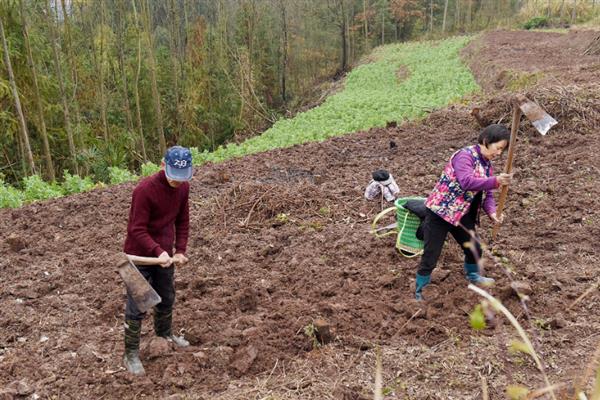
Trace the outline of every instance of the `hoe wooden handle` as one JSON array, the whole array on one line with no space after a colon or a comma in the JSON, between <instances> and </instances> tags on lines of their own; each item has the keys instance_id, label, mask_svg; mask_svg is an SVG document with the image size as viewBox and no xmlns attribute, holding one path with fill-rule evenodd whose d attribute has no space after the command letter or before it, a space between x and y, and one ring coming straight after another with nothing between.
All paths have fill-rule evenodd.
<instances>
[{"instance_id":1,"label":"hoe wooden handle","mask_svg":"<svg viewBox=\"0 0 600 400\"><path fill-rule=\"evenodd\" d=\"M132 255L126 254L127 258L136 265L159 265L159 258L155 257L147 257Z\"/></svg>"},{"instance_id":2,"label":"hoe wooden handle","mask_svg":"<svg viewBox=\"0 0 600 400\"><path fill-rule=\"evenodd\" d=\"M513 116L511 128L511 136L509 146L508 158L506 164L504 171L506 173L511 173L514 157L514 151L516 143L516 137L518 132L520 119L522 114L521 110L516 102L513 101ZM497 218L500 219L508 194L508 185L502 185L502 187L496 212ZM500 223L496 223L493 228L492 233L492 240L495 240L500 227Z\"/></svg>"},{"instance_id":3,"label":"hoe wooden handle","mask_svg":"<svg viewBox=\"0 0 600 400\"><path fill-rule=\"evenodd\" d=\"M126 254L126 257L132 262L136 265L159 265L160 263L160 259L156 257L147 257L132 255Z\"/></svg>"}]
</instances>

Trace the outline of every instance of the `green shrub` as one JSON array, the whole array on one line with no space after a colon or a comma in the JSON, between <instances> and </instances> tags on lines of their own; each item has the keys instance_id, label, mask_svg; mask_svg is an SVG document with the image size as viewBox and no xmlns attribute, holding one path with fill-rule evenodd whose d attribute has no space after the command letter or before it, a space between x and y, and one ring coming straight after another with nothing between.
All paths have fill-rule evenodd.
<instances>
[{"instance_id":1,"label":"green shrub","mask_svg":"<svg viewBox=\"0 0 600 400\"><path fill-rule=\"evenodd\" d=\"M200 157L200 153L198 147L190 147L190 151L192 156L192 162L194 166L196 164L196 160L199 160L201 156Z\"/></svg>"},{"instance_id":2,"label":"green shrub","mask_svg":"<svg viewBox=\"0 0 600 400\"><path fill-rule=\"evenodd\" d=\"M48 183L42 180L41 176L33 175L23 179L24 195L24 200L28 202L39 200L51 199L52 198L61 197L63 194L61 187L54 183Z\"/></svg>"},{"instance_id":3,"label":"green shrub","mask_svg":"<svg viewBox=\"0 0 600 400\"><path fill-rule=\"evenodd\" d=\"M109 173L109 179L111 184L118 184L126 182L134 181L138 179L138 176L125 169L117 167L108 167Z\"/></svg>"},{"instance_id":4,"label":"green shrub","mask_svg":"<svg viewBox=\"0 0 600 400\"><path fill-rule=\"evenodd\" d=\"M149 176L159 171L160 171L161 167L149 161L148 161L141 166L141 176L145 176L143 177Z\"/></svg>"},{"instance_id":5,"label":"green shrub","mask_svg":"<svg viewBox=\"0 0 600 400\"><path fill-rule=\"evenodd\" d=\"M7 184L0 180L0 208L16 208L22 206L24 198L23 193L17 189Z\"/></svg>"},{"instance_id":6,"label":"green shrub","mask_svg":"<svg viewBox=\"0 0 600 400\"><path fill-rule=\"evenodd\" d=\"M82 178L76 174L72 175L65 169L63 173L64 180L62 184L62 187L65 194L71 194L84 192L92 189L96 186L90 177Z\"/></svg>"},{"instance_id":7,"label":"green shrub","mask_svg":"<svg viewBox=\"0 0 600 400\"><path fill-rule=\"evenodd\" d=\"M534 17L527 21L524 25L524 29L530 30L531 29L536 29L540 28L547 27L549 22L547 17L539 16L538 17Z\"/></svg>"},{"instance_id":8,"label":"green shrub","mask_svg":"<svg viewBox=\"0 0 600 400\"><path fill-rule=\"evenodd\" d=\"M199 150L197 147L191 147L190 149L192 156L192 161L193 165L198 166L202 165L208 161L214 161L214 159L212 159L211 153L206 149L201 152Z\"/></svg>"}]
</instances>

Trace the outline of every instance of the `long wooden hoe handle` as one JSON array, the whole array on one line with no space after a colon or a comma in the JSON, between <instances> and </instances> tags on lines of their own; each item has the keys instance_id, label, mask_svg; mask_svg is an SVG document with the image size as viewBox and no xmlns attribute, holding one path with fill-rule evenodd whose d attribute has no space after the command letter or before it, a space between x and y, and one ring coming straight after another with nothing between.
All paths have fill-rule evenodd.
<instances>
[{"instance_id":1,"label":"long wooden hoe handle","mask_svg":"<svg viewBox=\"0 0 600 400\"><path fill-rule=\"evenodd\" d=\"M159 258L155 257L146 257L127 254L126 253L127 259L128 257L130 261L136 265L159 265Z\"/></svg>"},{"instance_id":2,"label":"long wooden hoe handle","mask_svg":"<svg viewBox=\"0 0 600 400\"><path fill-rule=\"evenodd\" d=\"M513 100L513 113L511 129L511 136L509 146L508 156L504 171L506 173L511 173L514 157L514 153L516 142L516 137L518 132L521 114L522 114L520 107ZM502 185L496 212L497 218L500 219L508 194L508 185ZM500 223L496 223L493 228L492 233L492 240L495 240L500 227Z\"/></svg>"},{"instance_id":3,"label":"long wooden hoe handle","mask_svg":"<svg viewBox=\"0 0 600 400\"><path fill-rule=\"evenodd\" d=\"M158 265L159 263L158 258L156 257L146 257L127 254L126 255L130 261L134 263L136 265Z\"/></svg>"}]
</instances>

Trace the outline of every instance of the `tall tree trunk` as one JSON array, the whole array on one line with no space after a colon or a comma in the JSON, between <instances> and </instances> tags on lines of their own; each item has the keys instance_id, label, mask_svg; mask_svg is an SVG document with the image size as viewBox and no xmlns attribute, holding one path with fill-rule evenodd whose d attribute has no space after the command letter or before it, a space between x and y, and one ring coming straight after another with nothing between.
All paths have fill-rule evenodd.
<instances>
[{"instance_id":1,"label":"tall tree trunk","mask_svg":"<svg viewBox=\"0 0 600 400\"><path fill-rule=\"evenodd\" d=\"M56 42L57 38L55 27L55 17L50 4L51 0L45 2L47 18L47 23L49 27L50 39L52 45L55 67L62 101L63 111L64 125L68 141L69 150L72 160L72 164L75 172L79 174L76 156L76 151L74 142L67 96L65 87L57 44Z\"/></svg>"},{"instance_id":2,"label":"tall tree trunk","mask_svg":"<svg viewBox=\"0 0 600 400\"><path fill-rule=\"evenodd\" d=\"M573 5L571 21L572 24L575 24L577 19L577 0L573 0Z\"/></svg>"},{"instance_id":3,"label":"tall tree trunk","mask_svg":"<svg viewBox=\"0 0 600 400\"><path fill-rule=\"evenodd\" d=\"M460 29L461 25L461 15L460 10L461 12L460 3L461 5L461 0L455 0L455 4L456 8L455 9L454 26L454 30L457 31Z\"/></svg>"},{"instance_id":4,"label":"tall tree trunk","mask_svg":"<svg viewBox=\"0 0 600 400\"><path fill-rule=\"evenodd\" d=\"M119 5L118 9L117 34L117 43L119 62L119 69L120 67L124 105L127 127L130 132L134 131L130 104L129 100L127 76L124 53L125 33L124 35L126 14L125 11L125 4L123 0L116 0Z\"/></svg>"},{"instance_id":5,"label":"tall tree trunk","mask_svg":"<svg viewBox=\"0 0 600 400\"><path fill-rule=\"evenodd\" d=\"M282 28L282 54L281 77L281 95L283 103L286 104L287 102L287 90L286 83L288 63L288 36L287 17L287 13L286 6L284 2L286 0L279 0L280 10L281 14Z\"/></svg>"},{"instance_id":6,"label":"tall tree trunk","mask_svg":"<svg viewBox=\"0 0 600 400\"><path fill-rule=\"evenodd\" d=\"M10 84L15 103L15 107L19 118L19 122L21 130L21 136L23 145L23 149L26 157L30 173L35 174L36 173L34 161L29 139L27 127L22 109L18 91L13 71L9 53L7 41L5 35L2 19L0 17L0 32L4 53L4 58L9 77Z\"/></svg>"},{"instance_id":7,"label":"tall tree trunk","mask_svg":"<svg viewBox=\"0 0 600 400\"><path fill-rule=\"evenodd\" d=\"M185 5L179 0L173 0L174 2L175 11L176 18L174 19L176 23L176 49L178 56L179 67L178 71L180 75L181 89L183 93L183 88L185 84L185 75L184 71L185 61L185 51L183 39L186 36L187 24L188 21L183 18L182 15L184 12L182 9L182 5Z\"/></svg>"},{"instance_id":8,"label":"tall tree trunk","mask_svg":"<svg viewBox=\"0 0 600 400\"><path fill-rule=\"evenodd\" d=\"M143 128L141 116L141 110L139 94L139 81L141 69L141 39L142 35L138 20L136 7L135 0L131 0L133 8L134 16L134 21L136 29L137 37L137 65L134 86L134 92L136 108L136 113L137 125L140 142L141 149L144 162L148 161L147 153L146 152L145 139L143 133Z\"/></svg>"},{"instance_id":9,"label":"tall tree trunk","mask_svg":"<svg viewBox=\"0 0 600 400\"><path fill-rule=\"evenodd\" d=\"M83 147L83 137L79 134L79 129L81 122L81 115L79 105L77 98L78 77L76 57L74 56L73 51L70 23L70 18L67 11L66 0L61 0L61 6L65 30L67 55L71 72L72 92L71 101L74 109L75 117L75 128L73 134L80 146ZM71 2L72 10L74 7Z\"/></svg>"},{"instance_id":10,"label":"tall tree trunk","mask_svg":"<svg viewBox=\"0 0 600 400\"><path fill-rule=\"evenodd\" d=\"M18 138L18 146L19 156L16 158L20 161L22 173L22 176L26 176L31 173L28 170L28 164L26 155L24 150L23 135L19 133Z\"/></svg>"},{"instance_id":11,"label":"tall tree trunk","mask_svg":"<svg viewBox=\"0 0 600 400\"><path fill-rule=\"evenodd\" d=\"M363 0L363 9L364 25L364 29L365 49L367 50L369 49L368 32L368 25L367 6L367 1L369 0Z\"/></svg>"},{"instance_id":12,"label":"tall tree trunk","mask_svg":"<svg viewBox=\"0 0 600 400\"><path fill-rule=\"evenodd\" d=\"M247 91L245 83L246 83L245 74L251 75L251 71L246 70L251 70L249 58L248 53L243 51L239 53L238 57L239 79L240 77L239 85L240 103L238 119L237 123L241 126L245 125L244 124L244 118L246 111L246 91ZM247 80L250 81L250 79Z\"/></svg>"},{"instance_id":13,"label":"tall tree trunk","mask_svg":"<svg viewBox=\"0 0 600 400\"><path fill-rule=\"evenodd\" d=\"M152 93L155 107L157 131L159 142L159 149L162 156L166 151L166 142L163 125L162 117L160 93L159 93L156 75L156 65L154 53L154 44L150 16L150 10L148 0L145 0L144 20L145 30L148 48L148 56Z\"/></svg>"},{"instance_id":14,"label":"tall tree trunk","mask_svg":"<svg viewBox=\"0 0 600 400\"><path fill-rule=\"evenodd\" d=\"M188 4L187 0L183 0L183 6L184 22L185 26L183 31L185 36L182 39L182 55L181 60L187 60L187 46L189 34L188 30L190 27ZM184 78L186 73L184 68L182 68L182 78Z\"/></svg>"},{"instance_id":15,"label":"tall tree trunk","mask_svg":"<svg viewBox=\"0 0 600 400\"><path fill-rule=\"evenodd\" d=\"M350 24L347 24L347 35L349 42L349 63L352 64L356 58L356 35L353 35L350 31Z\"/></svg>"},{"instance_id":16,"label":"tall tree trunk","mask_svg":"<svg viewBox=\"0 0 600 400\"><path fill-rule=\"evenodd\" d=\"M248 74L242 74L242 76L247 75L248 77L252 76L252 72L254 71L254 62L255 54L256 42L255 34L256 30L256 11L254 7L255 3L253 2L249 2L252 11L248 13L250 14L245 18L246 24L246 44L248 51ZM253 83L253 79L248 79L248 83L250 87L248 89L249 93L252 89Z\"/></svg>"},{"instance_id":17,"label":"tall tree trunk","mask_svg":"<svg viewBox=\"0 0 600 400\"><path fill-rule=\"evenodd\" d=\"M346 72L348 68L348 60L347 37L347 31L346 26L347 24L346 17L345 0L341 0L340 5L341 3L341 23L340 30L342 42L342 72Z\"/></svg>"},{"instance_id":18,"label":"tall tree trunk","mask_svg":"<svg viewBox=\"0 0 600 400\"><path fill-rule=\"evenodd\" d=\"M445 0L444 12L443 16L442 31L443 32L447 31L446 30L446 26L447 16L448 6L449 0Z\"/></svg>"},{"instance_id":19,"label":"tall tree trunk","mask_svg":"<svg viewBox=\"0 0 600 400\"><path fill-rule=\"evenodd\" d=\"M179 29L174 0L168 0L169 16L171 32L170 33L170 41L169 39L171 53L172 73L172 79L174 87L175 97L175 141L177 142L181 132L181 119L179 114L180 110L179 72L179 63L178 40L179 35L177 34L177 30Z\"/></svg>"},{"instance_id":20,"label":"tall tree trunk","mask_svg":"<svg viewBox=\"0 0 600 400\"><path fill-rule=\"evenodd\" d=\"M469 30L470 31L472 27L472 16L473 0L468 0L468 4L467 19L466 23Z\"/></svg>"},{"instance_id":21,"label":"tall tree trunk","mask_svg":"<svg viewBox=\"0 0 600 400\"><path fill-rule=\"evenodd\" d=\"M346 36L348 39L348 49L349 65L353 63L355 59L355 53L356 53L354 44L355 42L350 30L351 26L351 21L354 17L348 14L347 16L346 23Z\"/></svg>"},{"instance_id":22,"label":"tall tree trunk","mask_svg":"<svg viewBox=\"0 0 600 400\"><path fill-rule=\"evenodd\" d=\"M46 177L53 182L55 179L55 172L50 149L44 114L44 110L41 97L40 95L36 69L31 48L23 0L20 0L20 11L21 15L23 36L27 54L27 61L31 70L34 90L34 94L38 115L39 129L43 144L44 156L46 167Z\"/></svg>"},{"instance_id":23,"label":"tall tree trunk","mask_svg":"<svg viewBox=\"0 0 600 400\"><path fill-rule=\"evenodd\" d=\"M430 33L433 32L433 0L430 0L430 10L429 27L429 31Z\"/></svg>"},{"instance_id":24,"label":"tall tree trunk","mask_svg":"<svg viewBox=\"0 0 600 400\"><path fill-rule=\"evenodd\" d=\"M381 17L381 44L384 45L385 43L385 2L382 2Z\"/></svg>"},{"instance_id":25,"label":"tall tree trunk","mask_svg":"<svg viewBox=\"0 0 600 400\"><path fill-rule=\"evenodd\" d=\"M219 56L215 50L215 46L214 42L220 38L221 27L220 22L220 13L216 28L211 27L209 24L207 28L208 32L207 37L209 37L207 55L210 63L208 67L210 72L212 65L216 64L215 59ZM212 86L212 81L209 76L206 82L207 106L208 110L214 110L214 104ZM211 117L207 122L208 130L208 135L210 142L210 150L215 151L215 139L214 135L215 129L214 122L214 118ZM216 35L213 30L218 30ZM219 51L223 48L218 47ZM217 37L217 39L212 39L213 37Z\"/></svg>"},{"instance_id":26,"label":"tall tree trunk","mask_svg":"<svg viewBox=\"0 0 600 400\"><path fill-rule=\"evenodd\" d=\"M187 29L189 26L189 18L188 3L186 0L182 0L183 9L184 21L186 29L185 30L187 33ZM186 32L186 36L187 38L187 34ZM185 38L184 41L185 43Z\"/></svg>"},{"instance_id":27,"label":"tall tree trunk","mask_svg":"<svg viewBox=\"0 0 600 400\"><path fill-rule=\"evenodd\" d=\"M105 40L104 36L105 26L105 2L103 0L99 2L100 4L101 23L100 26L100 42L99 65L99 79L100 103L101 117L103 129L103 135L106 142L109 138L108 130L106 97L105 90L105 71L104 67L105 61Z\"/></svg>"}]
</instances>

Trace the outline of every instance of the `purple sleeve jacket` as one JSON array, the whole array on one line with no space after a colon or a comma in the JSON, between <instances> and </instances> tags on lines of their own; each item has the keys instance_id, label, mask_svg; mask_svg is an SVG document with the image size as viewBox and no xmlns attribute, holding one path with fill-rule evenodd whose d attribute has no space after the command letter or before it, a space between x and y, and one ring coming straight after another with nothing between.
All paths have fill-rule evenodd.
<instances>
[{"instance_id":1,"label":"purple sleeve jacket","mask_svg":"<svg viewBox=\"0 0 600 400\"><path fill-rule=\"evenodd\" d=\"M485 191L486 196L482 206L485 212L490 215L496 212L496 204L493 196L492 191L498 187L498 182L496 177L492 176L485 178L479 178L474 176L474 161L472 156L466 151L461 151L453 157L452 162L456 177L460 185L463 190L476 192ZM490 165L490 173L492 173L492 169Z\"/></svg>"}]
</instances>

